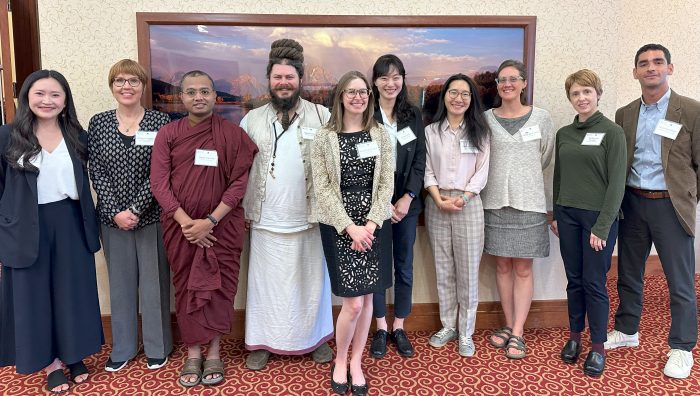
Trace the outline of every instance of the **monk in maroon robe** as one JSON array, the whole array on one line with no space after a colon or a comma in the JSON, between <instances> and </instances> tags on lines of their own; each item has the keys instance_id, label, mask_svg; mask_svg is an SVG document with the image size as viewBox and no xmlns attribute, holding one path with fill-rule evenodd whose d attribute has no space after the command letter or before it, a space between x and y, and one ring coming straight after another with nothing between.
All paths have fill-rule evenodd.
<instances>
[{"instance_id":1,"label":"monk in maroon robe","mask_svg":"<svg viewBox=\"0 0 700 396\"><path fill-rule=\"evenodd\" d=\"M216 96L211 78L203 72L193 71L183 77L180 96L189 116L170 123L160 129L153 145L151 171L151 186L153 194L162 208L161 218L165 248L172 272L175 290L177 323L183 340L188 346L188 358L178 381L186 388L200 383L215 385L223 380L223 366L219 354L219 337L230 332L234 299L237 289L240 261L245 232L243 208L239 205L246 191L249 172L257 147L241 128L213 113ZM209 343L203 374L201 345Z\"/></svg>"}]
</instances>

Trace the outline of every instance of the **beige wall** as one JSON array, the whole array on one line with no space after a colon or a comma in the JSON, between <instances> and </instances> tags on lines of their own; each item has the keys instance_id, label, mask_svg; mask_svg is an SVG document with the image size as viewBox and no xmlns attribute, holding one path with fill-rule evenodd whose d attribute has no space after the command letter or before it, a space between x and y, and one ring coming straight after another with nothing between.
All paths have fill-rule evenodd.
<instances>
[{"instance_id":1,"label":"beige wall","mask_svg":"<svg viewBox=\"0 0 700 396\"><path fill-rule=\"evenodd\" d=\"M600 106L602 112L612 118L615 109L640 95L638 86L631 76L634 53L638 47L647 42L661 42L671 49L677 70L671 85L680 93L700 99L697 62L700 57L700 9L690 1L638 1L634 2L595 0L586 2L531 0L510 0L495 2L464 0L434 2L410 0L335 2L318 0L296 1L264 0L226 0L202 2L179 0L39 0L39 17L43 67L61 70L71 82L81 119L85 124L92 114L115 107L105 82L109 66L122 57L137 59L136 24L135 12L183 12L384 15L537 15L537 28L534 89L535 104L551 111L556 127L568 124L574 114L564 95L563 82L568 74L585 67L599 72L605 91ZM535 261L535 299L565 299L565 279L556 239L552 238L551 258ZM436 302L435 278L431 254L424 229L420 227L416 247L415 280L415 302ZM485 301L498 300L492 263L485 260L482 264L480 279L480 300ZM109 305L104 261L100 258L98 266L103 313L109 313ZM244 308L246 276L244 263L236 308Z\"/></svg>"}]
</instances>

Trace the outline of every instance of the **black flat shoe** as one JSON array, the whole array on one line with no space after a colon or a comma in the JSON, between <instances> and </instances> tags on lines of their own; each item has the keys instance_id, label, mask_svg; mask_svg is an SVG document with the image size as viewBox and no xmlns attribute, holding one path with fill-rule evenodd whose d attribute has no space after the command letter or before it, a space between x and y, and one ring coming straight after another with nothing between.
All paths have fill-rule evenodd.
<instances>
[{"instance_id":1,"label":"black flat shoe","mask_svg":"<svg viewBox=\"0 0 700 396\"><path fill-rule=\"evenodd\" d=\"M368 384L358 385L351 384L351 391L353 396L366 396L368 391Z\"/></svg>"},{"instance_id":2,"label":"black flat shoe","mask_svg":"<svg viewBox=\"0 0 700 396\"><path fill-rule=\"evenodd\" d=\"M387 351L387 341L388 331L380 329L374 333L371 344L370 349L370 353L372 357L377 358L381 358L385 356Z\"/></svg>"},{"instance_id":3,"label":"black flat shoe","mask_svg":"<svg viewBox=\"0 0 700 396\"><path fill-rule=\"evenodd\" d=\"M574 364L578 359L580 352L581 347L579 343L573 340L569 340L565 345L561 351L560 356L563 362L570 364Z\"/></svg>"},{"instance_id":4,"label":"black flat shoe","mask_svg":"<svg viewBox=\"0 0 700 396\"><path fill-rule=\"evenodd\" d=\"M396 346L398 354L404 357L412 357L415 353L413 347L411 343L407 337L403 329L395 329L391 334L391 340Z\"/></svg>"},{"instance_id":5,"label":"black flat shoe","mask_svg":"<svg viewBox=\"0 0 700 396\"><path fill-rule=\"evenodd\" d=\"M349 382L342 383L338 383L334 381L333 377L334 367L335 369L335 364L333 364L330 371L331 389L336 393L340 395L343 395L347 393L349 389Z\"/></svg>"},{"instance_id":6,"label":"black flat shoe","mask_svg":"<svg viewBox=\"0 0 700 396\"><path fill-rule=\"evenodd\" d=\"M62 394L67 393L69 389L62 390L58 391L53 391L53 389L60 386L66 384L67 386L68 381L62 369L57 369L50 373L47 377L47 385L46 387L49 392L53 394Z\"/></svg>"},{"instance_id":7,"label":"black flat shoe","mask_svg":"<svg viewBox=\"0 0 700 396\"><path fill-rule=\"evenodd\" d=\"M600 377L603 373L605 365L605 356L595 351L591 351L587 356L583 366L584 373L589 376L594 377Z\"/></svg>"},{"instance_id":8,"label":"black flat shoe","mask_svg":"<svg viewBox=\"0 0 700 396\"><path fill-rule=\"evenodd\" d=\"M80 384L86 382L88 378L85 379L79 382L76 381L76 378L80 376L85 374L89 374L89 372L82 360L75 363L66 365L69 371L71 381L75 382L76 384Z\"/></svg>"}]
</instances>

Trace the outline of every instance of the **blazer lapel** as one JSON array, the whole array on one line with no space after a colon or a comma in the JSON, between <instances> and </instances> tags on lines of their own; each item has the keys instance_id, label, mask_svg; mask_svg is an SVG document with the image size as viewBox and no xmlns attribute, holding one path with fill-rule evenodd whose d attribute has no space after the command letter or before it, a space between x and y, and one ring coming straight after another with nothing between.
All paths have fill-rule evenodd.
<instances>
[{"instance_id":1,"label":"blazer lapel","mask_svg":"<svg viewBox=\"0 0 700 396\"><path fill-rule=\"evenodd\" d=\"M24 174L30 189L32 193L32 198L33 196L36 200L38 198L37 183L37 178L38 174L35 172L27 171L23 171Z\"/></svg>"},{"instance_id":2,"label":"blazer lapel","mask_svg":"<svg viewBox=\"0 0 700 396\"><path fill-rule=\"evenodd\" d=\"M77 156L77 154L73 148L68 142L64 132L64 140L66 140L66 146L68 150L71 159L78 192L80 197L82 195L84 179L83 181L83 171L82 162Z\"/></svg>"},{"instance_id":3,"label":"blazer lapel","mask_svg":"<svg viewBox=\"0 0 700 396\"><path fill-rule=\"evenodd\" d=\"M627 140L627 165L628 173L631 168L634 155L634 150L636 139L639 115L641 103L641 99L639 99L628 105L628 107L624 113L623 124L625 127L623 128L628 137Z\"/></svg>"},{"instance_id":4,"label":"blazer lapel","mask_svg":"<svg viewBox=\"0 0 700 396\"><path fill-rule=\"evenodd\" d=\"M666 114L665 119L672 122L681 123L681 106L679 97L672 89ZM668 159L671 148L675 141L675 140L666 138L662 138L662 165L665 171L667 169Z\"/></svg>"}]
</instances>

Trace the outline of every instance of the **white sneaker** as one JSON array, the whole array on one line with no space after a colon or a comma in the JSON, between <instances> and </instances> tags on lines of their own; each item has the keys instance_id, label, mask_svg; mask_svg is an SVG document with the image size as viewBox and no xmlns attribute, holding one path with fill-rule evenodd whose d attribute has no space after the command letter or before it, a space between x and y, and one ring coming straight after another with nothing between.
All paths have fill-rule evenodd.
<instances>
[{"instance_id":1,"label":"white sneaker","mask_svg":"<svg viewBox=\"0 0 700 396\"><path fill-rule=\"evenodd\" d=\"M429 343L432 347L439 348L444 346L450 341L457 338L457 331L453 328L449 328L445 327L440 330L431 336L429 340Z\"/></svg>"},{"instance_id":2,"label":"white sneaker","mask_svg":"<svg viewBox=\"0 0 700 396\"><path fill-rule=\"evenodd\" d=\"M608 350L617 348L622 347L637 347L639 344L639 334L638 332L631 335L626 334L621 332L617 330L613 330L607 334L607 340L604 344L604 349Z\"/></svg>"},{"instance_id":3,"label":"white sneaker","mask_svg":"<svg viewBox=\"0 0 700 396\"><path fill-rule=\"evenodd\" d=\"M470 357L474 356L475 352L475 346L471 337L459 335L459 355L466 357Z\"/></svg>"},{"instance_id":4,"label":"white sneaker","mask_svg":"<svg viewBox=\"0 0 700 396\"><path fill-rule=\"evenodd\" d=\"M672 378L683 379L689 376L694 363L693 359L692 352L676 349L672 349L667 353L668 359L663 371L665 375Z\"/></svg>"}]
</instances>

